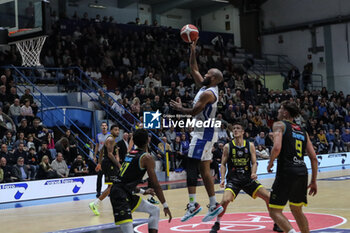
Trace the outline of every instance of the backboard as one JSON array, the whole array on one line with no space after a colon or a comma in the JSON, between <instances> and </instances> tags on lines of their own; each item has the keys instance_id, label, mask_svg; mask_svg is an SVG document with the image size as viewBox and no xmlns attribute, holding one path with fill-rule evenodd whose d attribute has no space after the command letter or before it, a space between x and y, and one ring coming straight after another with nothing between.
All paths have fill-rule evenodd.
<instances>
[{"instance_id":1,"label":"backboard","mask_svg":"<svg viewBox=\"0 0 350 233\"><path fill-rule=\"evenodd\" d=\"M50 32L51 25L50 22L50 15L49 0L0 0L0 28L8 30L8 39L1 38L1 41L5 41L9 44L35 37L46 35Z\"/></svg>"}]
</instances>

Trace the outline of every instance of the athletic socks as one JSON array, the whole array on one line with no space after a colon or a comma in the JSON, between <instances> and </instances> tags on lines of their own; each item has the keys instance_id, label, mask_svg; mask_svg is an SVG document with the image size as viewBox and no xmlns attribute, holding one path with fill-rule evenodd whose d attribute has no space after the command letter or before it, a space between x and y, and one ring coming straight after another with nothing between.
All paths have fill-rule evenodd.
<instances>
[{"instance_id":1,"label":"athletic socks","mask_svg":"<svg viewBox=\"0 0 350 233\"><path fill-rule=\"evenodd\" d=\"M209 202L210 207L215 206L216 206L216 202L217 204L215 195L211 197L209 197L210 204Z\"/></svg>"},{"instance_id":2,"label":"athletic socks","mask_svg":"<svg viewBox=\"0 0 350 233\"><path fill-rule=\"evenodd\" d=\"M292 229L287 233L298 233L293 229Z\"/></svg>"},{"instance_id":3,"label":"athletic socks","mask_svg":"<svg viewBox=\"0 0 350 233\"><path fill-rule=\"evenodd\" d=\"M222 217L219 217L218 215L216 222L220 223Z\"/></svg>"},{"instance_id":4,"label":"athletic socks","mask_svg":"<svg viewBox=\"0 0 350 233\"><path fill-rule=\"evenodd\" d=\"M98 197L94 202L95 205L99 206L101 202L101 201Z\"/></svg>"},{"instance_id":5,"label":"athletic socks","mask_svg":"<svg viewBox=\"0 0 350 233\"><path fill-rule=\"evenodd\" d=\"M189 203L191 206L195 206L194 205L196 202L196 194L189 194Z\"/></svg>"}]
</instances>

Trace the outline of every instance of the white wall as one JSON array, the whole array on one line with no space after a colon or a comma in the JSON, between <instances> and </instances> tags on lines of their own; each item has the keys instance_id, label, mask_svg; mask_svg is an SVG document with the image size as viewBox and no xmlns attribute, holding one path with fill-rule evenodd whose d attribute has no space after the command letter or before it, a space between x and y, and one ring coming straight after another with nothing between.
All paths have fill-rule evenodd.
<instances>
[{"instance_id":1,"label":"white wall","mask_svg":"<svg viewBox=\"0 0 350 233\"><path fill-rule=\"evenodd\" d=\"M311 34L309 30L303 31L294 31L286 33L282 33L273 35L267 35L262 37L262 52L265 54L272 54L287 55L291 63L297 66L302 73L303 67L306 63L311 62L313 63L314 73L321 74L324 76L324 85L327 84L325 79L326 75L325 56L325 52L319 52L315 54L308 52L308 48L312 47L311 38ZM316 29L317 46L324 46L324 36L323 27L321 27ZM282 43L278 43L279 39L278 38L280 34L283 38L284 42ZM309 54L313 55L311 61L308 60L307 55ZM323 57L324 61L323 63L320 63L320 57Z\"/></svg>"},{"instance_id":2,"label":"white wall","mask_svg":"<svg viewBox=\"0 0 350 233\"><path fill-rule=\"evenodd\" d=\"M180 9L176 8L164 13L160 16L160 23L162 26L166 26L174 28L180 29L185 25L191 23L191 11L187 9Z\"/></svg>"},{"instance_id":3,"label":"white wall","mask_svg":"<svg viewBox=\"0 0 350 233\"><path fill-rule=\"evenodd\" d=\"M87 12L89 16L89 18L94 18L98 13L103 19L103 16L113 16L116 22L121 23L127 23L132 21L134 22L137 16L138 9L137 8L137 4L135 3L125 8L118 8L117 5L117 1L115 0L106 0L100 1L100 4L106 6L106 8L105 9L101 9L91 8L88 6L91 2L95 2L94 1L88 0L82 0L78 2L79 6L77 7L67 6L67 16L70 17L73 15L76 10L81 18L83 14L82 13Z\"/></svg>"},{"instance_id":4,"label":"white wall","mask_svg":"<svg viewBox=\"0 0 350 233\"><path fill-rule=\"evenodd\" d=\"M282 26L335 17L339 15L350 15L350 1L346 0L305 0L301 1L297 0L268 0L262 7L261 19L264 23L264 28L270 28L273 26ZM326 70L327 61L325 57L325 52L319 52L315 55L307 51L311 46L311 34L309 30L301 30L278 34L262 36L262 49L263 53L271 53L287 55L292 63L295 64L302 72L303 66L308 62L307 55L312 54L312 60L314 67L314 73L322 74L324 77L324 86L327 86L327 79ZM350 93L350 64L348 60L346 36L346 24L331 25L332 49L332 54L335 90ZM324 28L319 26L316 30L317 46L325 46L324 35ZM282 35L284 40L283 44L278 43L278 35ZM319 57L324 57L324 63L319 63ZM348 36L350 41L350 32Z\"/></svg>"},{"instance_id":5,"label":"white wall","mask_svg":"<svg viewBox=\"0 0 350 233\"><path fill-rule=\"evenodd\" d=\"M138 7L138 16L140 19L141 24L144 24L145 20L148 20L148 25L151 25L152 23L152 10L150 5L144 4L139 4Z\"/></svg>"},{"instance_id":6,"label":"white wall","mask_svg":"<svg viewBox=\"0 0 350 233\"><path fill-rule=\"evenodd\" d=\"M339 15L346 15L350 14L350 0L283 0L270 0L263 4L262 9L262 15L264 23L264 28L269 28L274 25L275 26L279 26L305 22L322 19L328 18L335 17Z\"/></svg>"},{"instance_id":7,"label":"white wall","mask_svg":"<svg viewBox=\"0 0 350 233\"><path fill-rule=\"evenodd\" d=\"M350 41L350 25L344 24L331 25L332 40L333 60L334 79L335 83L335 90L339 91L343 91L345 93L350 94L350 63L347 51L348 49L346 39L346 25L348 28L348 37Z\"/></svg>"},{"instance_id":8,"label":"white wall","mask_svg":"<svg viewBox=\"0 0 350 233\"><path fill-rule=\"evenodd\" d=\"M238 9L233 7L234 6L227 6L229 7L224 7L221 9L208 14L201 17L202 23L202 30L207 31L219 32L224 33L234 33L235 43L236 47L241 45L240 34L240 30L239 11ZM229 21L231 26L230 30L226 30L225 23L227 21ZM226 19L226 15L228 15L230 19Z\"/></svg>"}]
</instances>

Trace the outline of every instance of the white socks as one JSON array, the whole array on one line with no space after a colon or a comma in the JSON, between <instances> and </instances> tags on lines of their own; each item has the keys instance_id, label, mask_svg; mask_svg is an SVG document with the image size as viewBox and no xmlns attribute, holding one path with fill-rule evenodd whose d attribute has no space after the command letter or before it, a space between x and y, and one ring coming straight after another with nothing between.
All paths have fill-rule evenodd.
<instances>
[{"instance_id":1,"label":"white socks","mask_svg":"<svg viewBox=\"0 0 350 233\"><path fill-rule=\"evenodd\" d=\"M292 229L287 233L298 233L293 229Z\"/></svg>"},{"instance_id":2,"label":"white socks","mask_svg":"<svg viewBox=\"0 0 350 233\"><path fill-rule=\"evenodd\" d=\"M210 207L215 206L216 202L216 198L215 195L211 197L209 197L210 202L209 206L210 204Z\"/></svg>"},{"instance_id":3,"label":"white socks","mask_svg":"<svg viewBox=\"0 0 350 233\"><path fill-rule=\"evenodd\" d=\"M190 205L194 205L196 202L196 194L189 194L189 203Z\"/></svg>"},{"instance_id":4,"label":"white socks","mask_svg":"<svg viewBox=\"0 0 350 233\"><path fill-rule=\"evenodd\" d=\"M101 202L101 201L98 197L94 202L95 205L99 206Z\"/></svg>"}]
</instances>

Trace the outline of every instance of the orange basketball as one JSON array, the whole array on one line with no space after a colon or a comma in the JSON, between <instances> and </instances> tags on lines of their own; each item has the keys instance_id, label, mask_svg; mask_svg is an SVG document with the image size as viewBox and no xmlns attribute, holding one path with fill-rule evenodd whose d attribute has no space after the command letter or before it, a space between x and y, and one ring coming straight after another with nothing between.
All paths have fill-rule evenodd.
<instances>
[{"instance_id":1,"label":"orange basketball","mask_svg":"<svg viewBox=\"0 0 350 233\"><path fill-rule=\"evenodd\" d=\"M180 32L181 37L185 42L190 43L198 38L199 34L198 28L195 26L191 24L184 25Z\"/></svg>"}]
</instances>

